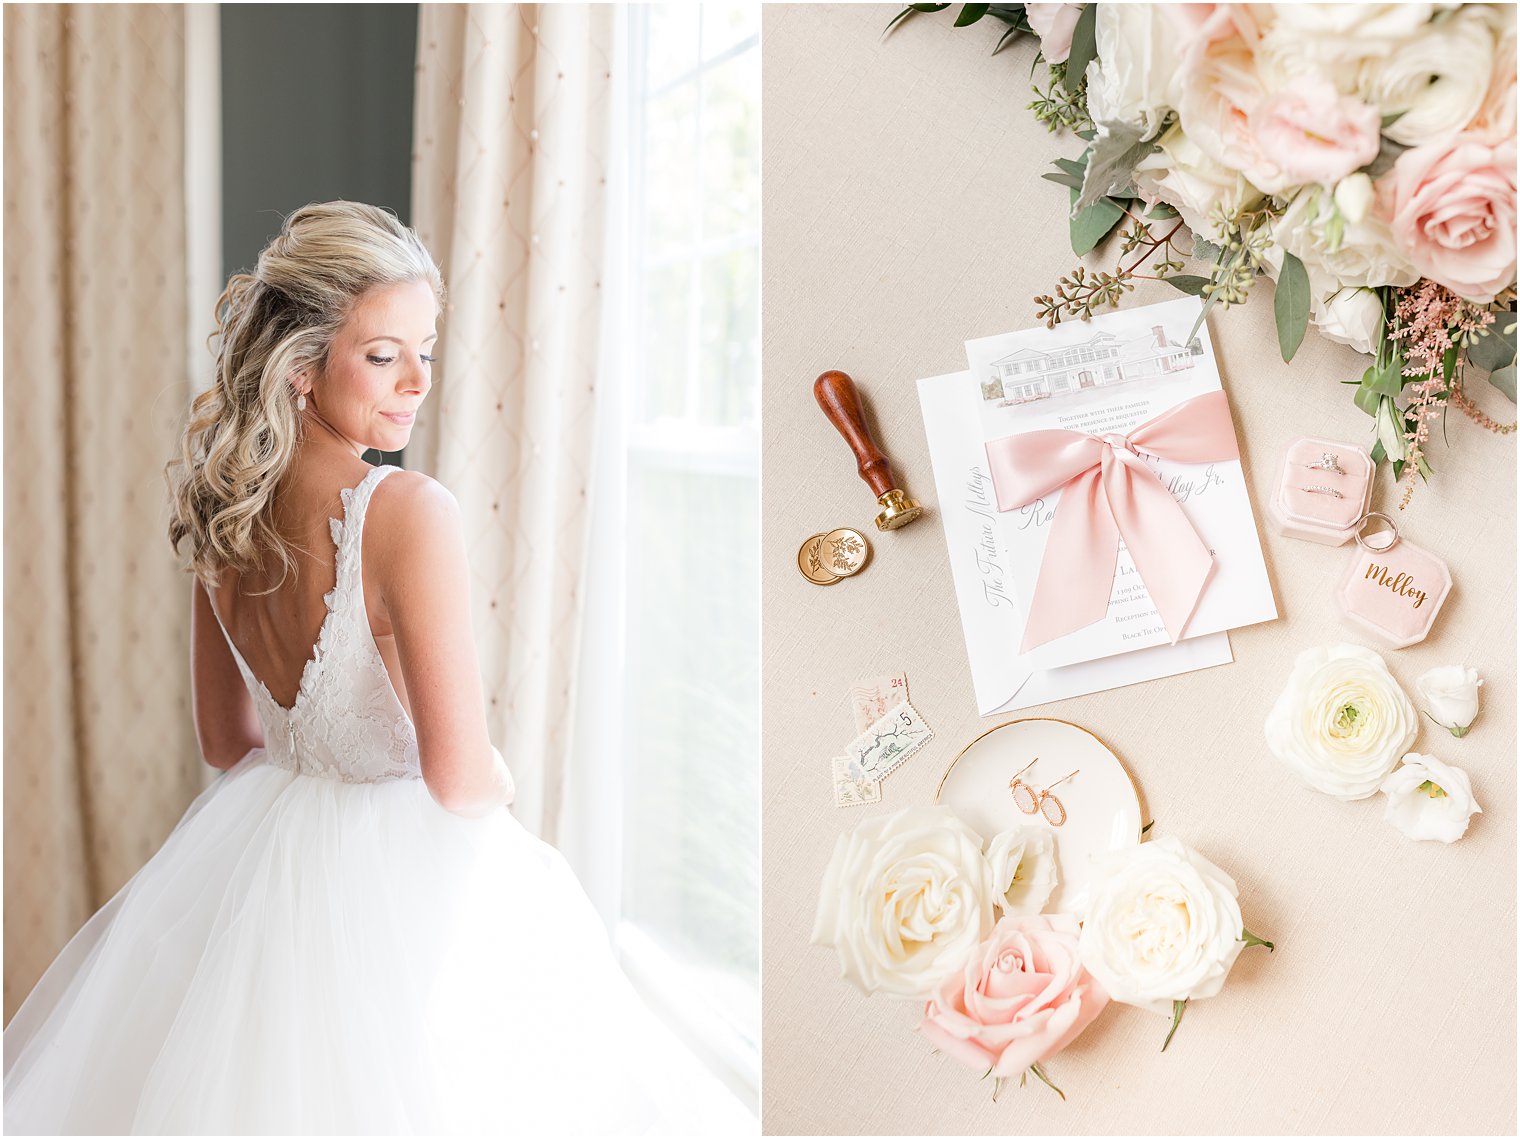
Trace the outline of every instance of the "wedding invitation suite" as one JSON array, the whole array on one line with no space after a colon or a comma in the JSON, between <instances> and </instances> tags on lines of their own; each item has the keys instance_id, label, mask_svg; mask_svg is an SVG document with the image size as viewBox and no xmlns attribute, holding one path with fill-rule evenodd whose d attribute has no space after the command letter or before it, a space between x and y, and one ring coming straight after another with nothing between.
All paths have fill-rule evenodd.
<instances>
[{"instance_id":1,"label":"wedding invitation suite","mask_svg":"<svg viewBox=\"0 0 1520 1139\"><path fill-rule=\"evenodd\" d=\"M972 340L966 344L973 384L964 391L986 452L980 472L961 471L959 476L985 482L973 490L983 508L983 587L1009 611L996 614L1005 631L1027 630L1022 666L1043 671L1176 643L1275 618L1277 614L1206 324L1189 341L1202 301L1187 298L1075 322ZM1027 638L1032 620L1047 628L1045 635Z\"/></svg>"},{"instance_id":2,"label":"wedding invitation suite","mask_svg":"<svg viewBox=\"0 0 1520 1139\"><path fill-rule=\"evenodd\" d=\"M1019 654L1024 609L1019 603L1014 557L1001 528L978 417L979 384L971 373L965 372L919 380L919 395L954 585L967 645L978 712L986 716L1230 662L1232 657L1226 633L1217 633L1057 668L1041 669Z\"/></svg>"}]
</instances>

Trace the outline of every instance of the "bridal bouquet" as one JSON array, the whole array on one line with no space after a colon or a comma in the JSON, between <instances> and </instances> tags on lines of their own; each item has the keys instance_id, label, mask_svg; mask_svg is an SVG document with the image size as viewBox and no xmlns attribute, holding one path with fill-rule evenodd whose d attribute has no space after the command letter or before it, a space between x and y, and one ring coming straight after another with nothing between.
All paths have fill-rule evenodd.
<instances>
[{"instance_id":1,"label":"bridal bouquet","mask_svg":"<svg viewBox=\"0 0 1520 1139\"><path fill-rule=\"evenodd\" d=\"M997 47L1024 31L1038 36L1051 81L1030 107L1053 131L1070 130L1086 144L1079 156L1059 159L1045 177L1070 188L1072 249L1082 256L1117 234L1120 258L1112 270L1076 268L1035 304L1048 326L1119 302L1139 279L1163 279L1222 308L1245 301L1262 275L1276 282L1273 301L1281 356L1290 361L1309 328L1374 357L1355 389L1355 403L1375 419L1376 459L1389 459L1411 493L1416 473L1429 474L1425 448L1432 423L1453 403L1491 431L1512 432L1475 408L1462 389L1470 366L1515 400L1516 160L1516 16L1507 4L1102 4L961 5L957 27L992 17L1007 26ZM914 4L899 14L945 9L944 4ZM1206 263L1202 272L1184 274L1188 258Z\"/></svg>"},{"instance_id":2,"label":"bridal bouquet","mask_svg":"<svg viewBox=\"0 0 1520 1139\"><path fill-rule=\"evenodd\" d=\"M1059 1093L1042 1064L1075 1040L1112 1001L1130 1004L1172 1016L1168 1045L1189 1001L1217 995L1240 952L1249 945L1273 945L1244 930L1234 880L1195 851L1170 837L1111 852L1096 859L1084 914L1042 913L1056 885L1055 836L1047 828L1024 826L999 834L987 844L946 806L912 807L864 822L839 837L823 881L812 940L837 950L843 976L864 991L924 1002L919 1029L939 1050L1001 1082L1032 1073Z\"/></svg>"}]
</instances>

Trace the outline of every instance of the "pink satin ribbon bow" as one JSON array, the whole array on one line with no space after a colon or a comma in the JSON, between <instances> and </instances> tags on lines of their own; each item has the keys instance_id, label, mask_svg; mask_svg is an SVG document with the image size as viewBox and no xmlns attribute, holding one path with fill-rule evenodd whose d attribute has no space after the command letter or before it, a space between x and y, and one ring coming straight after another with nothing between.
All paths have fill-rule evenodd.
<instances>
[{"instance_id":1,"label":"pink satin ribbon bow","mask_svg":"<svg viewBox=\"0 0 1520 1139\"><path fill-rule=\"evenodd\" d=\"M1062 492L1044 554L1020 652L1025 652L1104 618L1111 597L1121 536L1174 645L1180 639L1214 567L1214 560L1173 495L1140 457L1142 453L1182 464L1237 460L1239 453L1225 393L1221 390L1188 399L1125 434L1092 435L1063 429L1039 430L990 441L986 448L999 511L1024 507L1059 488Z\"/></svg>"}]
</instances>

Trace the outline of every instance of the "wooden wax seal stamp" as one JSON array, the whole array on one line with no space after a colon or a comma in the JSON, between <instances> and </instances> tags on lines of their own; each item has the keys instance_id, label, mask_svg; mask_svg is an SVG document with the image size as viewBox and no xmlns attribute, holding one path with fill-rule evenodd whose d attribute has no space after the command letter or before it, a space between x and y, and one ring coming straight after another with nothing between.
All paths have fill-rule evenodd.
<instances>
[{"instance_id":1,"label":"wooden wax seal stamp","mask_svg":"<svg viewBox=\"0 0 1520 1139\"><path fill-rule=\"evenodd\" d=\"M888 460L872 438L865 424L864 411L857 388L849 376L841 371L831 370L820 375L814 383L814 395L825 415L845 439L857 460L858 473L871 489L882 509L875 519L876 528L885 531L901 528L920 516L922 508L897 487Z\"/></svg>"}]
</instances>

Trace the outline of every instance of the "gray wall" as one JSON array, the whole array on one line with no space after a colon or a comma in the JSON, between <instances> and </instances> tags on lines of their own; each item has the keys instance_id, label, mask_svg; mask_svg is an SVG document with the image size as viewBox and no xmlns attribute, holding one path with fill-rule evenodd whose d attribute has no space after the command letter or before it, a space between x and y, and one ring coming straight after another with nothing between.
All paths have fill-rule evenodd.
<instances>
[{"instance_id":1,"label":"gray wall","mask_svg":"<svg viewBox=\"0 0 1520 1139\"><path fill-rule=\"evenodd\" d=\"M223 4L220 8L222 59L223 276L252 267L262 246L279 229L283 216L307 202L344 198L388 207L409 222L411 139L418 8L412 4Z\"/></svg>"}]
</instances>

